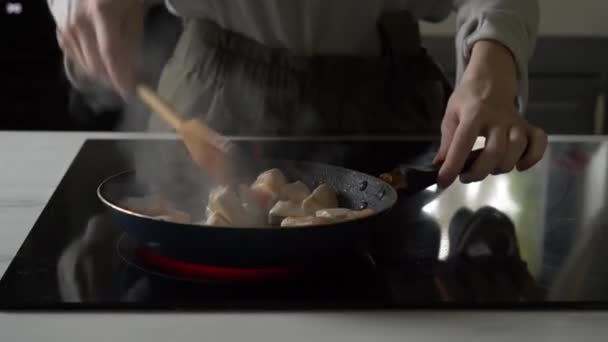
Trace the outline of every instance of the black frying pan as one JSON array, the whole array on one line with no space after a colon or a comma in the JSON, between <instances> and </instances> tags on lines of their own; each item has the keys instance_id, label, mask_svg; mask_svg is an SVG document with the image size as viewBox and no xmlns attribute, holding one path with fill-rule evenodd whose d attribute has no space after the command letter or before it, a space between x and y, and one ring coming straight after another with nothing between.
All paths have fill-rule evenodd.
<instances>
[{"instance_id":1,"label":"black frying pan","mask_svg":"<svg viewBox=\"0 0 608 342\"><path fill-rule=\"evenodd\" d=\"M98 188L98 197L109 209L129 237L161 254L182 260L220 266L266 266L305 261L367 250L371 235L382 223L382 219L397 202L398 194L394 187L380 178L356 171L326 164L283 160L267 160L257 163L253 175L270 168L280 168L291 181L299 180L312 187L324 182L338 191L339 206L356 209L366 207L375 210L375 215L357 220L329 225L284 228L278 227L222 227L184 224L162 221L121 207L118 203L126 197L146 195L147 187L140 183L134 171L120 173L105 180ZM399 172L407 185L406 192L413 192L426 188L436 182L437 170L430 168L400 168ZM478 152L469 157L466 169L477 156ZM204 213L205 203L200 201L200 214ZM155 189L163 193L171 193L171 189ZM169 185L180 180L175 180L163 183ZM198 189L203 192L208 190Z\"/></svg>"}]
</instances>

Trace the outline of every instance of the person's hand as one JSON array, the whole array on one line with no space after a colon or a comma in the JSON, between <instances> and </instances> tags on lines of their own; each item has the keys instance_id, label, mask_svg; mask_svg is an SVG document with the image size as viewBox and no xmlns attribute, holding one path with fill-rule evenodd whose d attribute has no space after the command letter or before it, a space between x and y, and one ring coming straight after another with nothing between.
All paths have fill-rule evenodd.
<instances>
[{"instance_id":1,"label":"person's hand","mask_svg":"<svg viewBox=\"0 0 608 342\"><path fill-rule=\"evenodd\" d=\"M73 2L74 6L70 11L67 22L58 24L58 41L60 46L69 59L76 63L88 76L112 86L121 96L126 97L133 91L136 83L136 69L142 42L143 28L143 0L78 0Z\"/></svg>"},{"instance_id":2,"label":"person's hand","mask_svg":"<svg viewBox=\"0 0 608 342\"><path fill-rule=\"evenodd\" d=\"M460 82L449 100L441 129L441 143L439 151L433 163L440 167L438 184L442 187L449 187L461 173L467 157L479 135L486 138L485 149L469 170L460 176L461 182L466 183L482 180L490 174L497 174L509 172L516 168L520 171L528 169L541 160L547 145L547 137L544 131L528 123L518 111L515 101L518 87L516 66L510 51L497 43L486 41L481 41L475 44L469 64Z\"/></svg>"}]
</instances>

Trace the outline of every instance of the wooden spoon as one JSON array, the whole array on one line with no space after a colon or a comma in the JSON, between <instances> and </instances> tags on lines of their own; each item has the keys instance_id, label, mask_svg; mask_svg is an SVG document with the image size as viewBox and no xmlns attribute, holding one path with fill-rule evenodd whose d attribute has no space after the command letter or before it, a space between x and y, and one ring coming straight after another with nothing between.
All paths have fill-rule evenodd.
<instances>
[{"instance_id":1,"label":"wooden spoon","mask_svg":"<svg viewBox=\"0 0 608 342\"><path fill-rule=\"evenodd\" d=\"M143 85L137 86L137 93L140 99L173 128L174 128L187 148L192 159L200 168L221 184L228 184L232 182L235 176L235 161L231 154L235 149L232 143L226 138L206 125L200 120L192 118L183 118L151 89Z\"/></svg>"}]
</instances>

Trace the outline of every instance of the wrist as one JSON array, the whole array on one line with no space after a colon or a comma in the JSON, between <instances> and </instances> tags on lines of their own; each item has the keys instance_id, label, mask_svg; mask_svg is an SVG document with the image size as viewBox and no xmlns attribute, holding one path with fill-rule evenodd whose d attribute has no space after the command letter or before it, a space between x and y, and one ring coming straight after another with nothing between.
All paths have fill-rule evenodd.
<instances>
[{"instance_id":1,"label":"wrist","mask_svg":"<svg viewBox=\"0 0 608 342\"><path fill-rule=\"evenodd\" d=\"M497 42L486 40L481 40L472 47L471 57L463 75L464 80L494 84L516 96L518 91L518 71L514 56L508 48Z\"/></svg>"}]
</instances>

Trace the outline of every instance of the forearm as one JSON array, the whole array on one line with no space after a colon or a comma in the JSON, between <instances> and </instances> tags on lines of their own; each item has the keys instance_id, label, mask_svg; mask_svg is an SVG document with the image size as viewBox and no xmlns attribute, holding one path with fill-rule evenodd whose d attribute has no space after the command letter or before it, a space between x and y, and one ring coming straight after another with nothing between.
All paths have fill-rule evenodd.
<instances>
[{"instance_id":1,"label":"forearm","mask_svg":"<svg viewBox=\"0 0 608 342\"><path fill-rule=\"evenodd\" d=\"M520 112L525 112L528 96L528 62L533 53L538 33L539 13L538 2L534 0L454 0L454 4L458 12L456 41L458 62L458 72L457 77L459 81L465 74L465 70L472 66L471 62L475 48L480 41L494 42L490 44L484 44L485 48L479 50L481 55L487 55L487 46L495 46L488 49L494 50L491 55L490 60L495 59L502 46L509 54L501 54L500 60L509 55L516 69L510 69L517 81L517 92ZM495 63L491 61L487 63Z\"/></svg>"},{"instance_id":2,"label":"forearm","mask_svg":"<svg viewBox=\"0 0 608 342\"><path fill-rule=\"evenodd\" d=\"M50 11L54 19L58 26L62 26L63 24L67 22L71 8L75 5L78 0L46 0Z\"/></svg>"},{"instance_id":3,"label":"forearm","mask_svg":"<svg viewBox=\"0 0 608 342\"><path fill-rule=\"evenodd\" d=\"M102 93L104 94L103 98L112 98L113 92L108 89L97 82L89 78L85 74L77 64L64 55L63 60L65 74L71 85L75 88L84 93ZM79 0L47 0L49 8L59 30L67 24L72 10Z\"/></svg>"},{"instance_id":4,"label":"forearm","mask_svg":"<svg viewBox=\"0 0 608 342\"><path fill-rule=\"evenodd\" d=\"M162 5L163 0L118 0L48 0L49 9L57 23L58 31L58 37L62 38L60 42L64 53L65 74L73 86L83 92L88 93L110 94L114 91L109 85L103 84L99 80L109 80L106 74L104 78L97 71L102 68L94 69L91 65L99 64L99 57L94 58L102 53L96 50L96 44L89 44L90 49L76 49L81 51L81 55L74 55L72 46L66 50L66 47L74 45L74 35L80 36L80 41L94 41L99 38L99 34L107 31L103 30L104 25L115 25L111 18L122 15L127 12L133 11L131 15L133 19L143 19L148 10L154 5ZM108 10L113 12L103 17L96 13L98 3ZM91 39L91 34L83 36L83 32L93 32ZM73 21L78 24L76 28L69 23ZM117 37L113 37L111 42L116 42ZM68 42L65 37L70 37Z\"/></svg>"},{"instance_id":5,"label":"forearm","mask_svg":"<svg viewBox=\"0 0 608 342\"><path fill-rule=\"evenodd\" d=\"M60 26L67 22L70 13L72 9L80 0L47 0L48 7L56 23ZM166 0L142 0L145 7L150 8L154 6L163 4Z\"/></svg>"},{"instance_id":6,"label":"forearm","mask_svg":"<svg viewBox=\"0 0 608 342\"><path fill-rule=\"evenodd\" d=\"M63 58L65 70L65 74L71 85L97 106L104 107L116 107L122 104L121 94L125 93L123 85L132 83L137 57L137 47L142 29L141 21L144 17L144 0L49 0L48 5L57 23L58 41L64 54ZM130 25L131 30L124 28L120 34L106 28L111 27L118 27L122 23ZM102 41L108 42L102 46L96 43ZM107 51L119 51L108 56ZM122 69L116 66L125 65Z\"/></svg>"},{"instance_id":7,"label":"forearm","mask_svg":"<svg viewBox=\"0 0 608 342\"><path fill-rule=\"evenodd\" d=\"M506 96L511 96L514 102L519 94L519 88L520 79L517 77L518 73L518 68L513 55L509 49L500 43L489 40L480 40L473 45L468 64L461 78L464 81L476 81L474 83L486 88L481 90L481 95L491 91L495 87L500 87L502 93Z\"/></svg>"}]
</instances>

